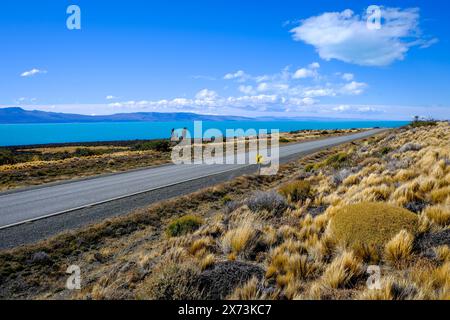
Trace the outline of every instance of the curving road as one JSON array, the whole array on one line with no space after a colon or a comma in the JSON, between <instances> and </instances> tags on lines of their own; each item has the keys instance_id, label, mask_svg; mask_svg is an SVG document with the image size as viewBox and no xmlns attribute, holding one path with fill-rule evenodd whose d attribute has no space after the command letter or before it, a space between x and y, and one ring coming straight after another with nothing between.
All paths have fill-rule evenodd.
<instances>
[{"instance_id":1,"label":"curving road","mask_svg":"<svg viewBox=\"0 0 450 320\"><path fill-rule=\"evenodd\" d=\"M10 192L0 193L0 230L30 222L74 211L133 196L153 190L175 186L186 182L217 175L226 172L238 171L251 165L213 165L199 164L197 165L169 165L102 176L81 180L66 182L33 188L24 189ZM309 153L325 148L371 136L386 129L375 129L360 133L314 141L288 145L280 147L280 161L296 155Z\"/></svg>"}]
</instances>

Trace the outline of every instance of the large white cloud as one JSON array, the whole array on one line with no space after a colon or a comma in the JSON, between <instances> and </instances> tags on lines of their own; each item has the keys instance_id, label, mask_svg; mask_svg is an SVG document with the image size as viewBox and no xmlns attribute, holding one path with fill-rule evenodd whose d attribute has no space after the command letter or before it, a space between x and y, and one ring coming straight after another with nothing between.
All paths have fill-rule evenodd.
<instances>
[{"instance_id":1,"label":"large white cloud","mask_svg":"<svg viewBox=\"0 0 450 320\"><path fill-rule=\"evenodd\" d=\"M426 47L437 41L436 39L426 40L422 37L419 27L419 9L415 8L403 9L381 7L382 24L380 29L367 28L367 15L358 15L348 9L341 12L329 12L300 21L300 25L291 30L294 40L301 41L314 46L321 58L325 60L335 59L354 64L368 66L386 66L397 60L403 60L409 49L413 46Z\"/></svg>"}]
</instances>

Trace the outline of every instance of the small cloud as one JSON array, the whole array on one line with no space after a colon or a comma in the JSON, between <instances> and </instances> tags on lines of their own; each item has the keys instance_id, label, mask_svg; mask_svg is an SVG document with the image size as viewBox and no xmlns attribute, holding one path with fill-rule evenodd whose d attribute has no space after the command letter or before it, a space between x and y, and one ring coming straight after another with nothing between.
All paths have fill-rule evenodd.
<instances>
[{"instance_id":1,"label":"small cloud","mask_svg":"<svg viewBox=\"0 0 450 320\"><path fill-rule=\"evenodd\" d=\"M34 104L37 100L37 98L29 98L25 97L21 97L17 99L16 98L15 104Z\"/></svg>"},{"instance_id":2,"label":"small cloud","mask_svg":"<svg viewBox=\"0 0 450 320\"><path fill-rule=\"evenodd\" d=\"M109 95L104 98L107 100L112 100L117 99L117 97L112 95Z\"/></svg>"},{"instance_id":3,"label":"small cloud","mask_svg":"<svg viewBox=\"0 0 450 320\"><path fill-rule=\"evenodd\" d=\"M349 110L351 107L348 105L339 105L341 106L334 107L333 110L339 112L343 112Z\"/></svg>"},{"instance_id":4,"label":"small cloud","mask_svg":"<svg viewBox=\"0 0 450 320\"><path fill-rule=\"evenodd\" d=\"M242 70L240 70L234 73L229 73L224 76L224 79L227 80L236 80L240 82L243 82L251 78L251 76L247 74Z\"/></svg>"},{"instance_id":5,"label":"small cloud","mask_svg":"<svg viewBox=\"0 0 450 320\"><path fill-rule=\"evenodd\" d=\"M353 81L347 84L342 87L342 93L352 95L357 95L361 94L368 85L366 83Z\"/></svg>"},{"instance_id":6,"label":"small cloud","mask_svg":"<svg viewBox=\"0 0 450 320\"><path fill-rule=\"evenodd\" d=\"M350 81L354 80L354 75L350 73L346 73L342 75L342 79L347 80L345 81Z\"/></svg>"},{"instance_id":7,"label":"small cloud","mask_svg":"<svg viewBox=\"0 0 450 320\"><path fill-rule=\"evenodd\" d=\"M310 77L313 77L315 73L314 71L309 69L303 68L301 68L296 71L293 76L294 79L302 79Z\"/></svg>"},{"instance_id":8,"label":"small cloud","mask_svg":"<svg viewBox=\"0 0 450 320\"><path fill-rule=\"evenodd\" d=\"M37 74L43 74L47 73L47 71L38 69L36 68L34 68L28 71L24 71L26 72L21 73L21 77L28 77L33 76Z\"/></svg>"},{"instance_id":9,"label":"small cloud","mask_svg":"<svg viewBox=\"0 0 450 320\"><path fill-rule=\"evenodd\" d=\"M250 95L254 93L253 85L252 87L251 85L245 86L246 85L242 85L240 86L239 87L239 91L247 95Z\"/></svg>"},{"instance_id":10,"label":"small cloud","mask_svg":"<svg viewBox=\"0 0 450 320\"><path fill-rule=\"evenodd\" d=\"M190 77L197 80L205 80L212 81L216 80L216 78L211 76L203 75L194 75Z\"/></svg>"},{"instance_id":11,"label":"small cloud","mask_svg":"<svg viewBox=\"0 0 450 320\"><path fill-rule=\"evenodd\" d=\"M216 92L212 90L207 89L203 89L196 94L195 98L198 100L214 101L218 96Z\"/></svg>"}]
</instances>

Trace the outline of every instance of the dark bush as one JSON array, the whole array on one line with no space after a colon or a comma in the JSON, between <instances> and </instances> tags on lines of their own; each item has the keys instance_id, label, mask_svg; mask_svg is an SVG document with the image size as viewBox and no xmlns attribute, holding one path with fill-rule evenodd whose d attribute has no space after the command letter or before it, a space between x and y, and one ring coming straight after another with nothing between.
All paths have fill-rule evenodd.
<instances>
[{"instance_id":1,"label":"dark bush","mask_svg":"<svg viewBox=\"0 0 450 320\"><path fill-rule=\"evenodd\" d=\"M1 149L0 152L0 165L13 164L15 163L14 156L12 152L8 149Z\"/></svg>"},{"instance_id":2,"label":"dark bush","mask_svg":"<svg viewBox=\"0 0 450 320\"><path fill-rule=\"evenodd\" d=\"M93 156L98 154L97 152L91 149L87 148L77 148L74 153L73 155L76 157L82 157Z\"/></svg>"},{"instance_id":3,"label":"dark bush","mask_svg":"<svg viewBox=\"0 0 450 320\"><path fill-rule=\"evenodd\" d=\"M171 149L169 141L163 140L159 141L148 141L136 143L136 144L132 146L132 150L139 151L153 150L161 152L170 152Z\"/></svg>"}]
</instances>

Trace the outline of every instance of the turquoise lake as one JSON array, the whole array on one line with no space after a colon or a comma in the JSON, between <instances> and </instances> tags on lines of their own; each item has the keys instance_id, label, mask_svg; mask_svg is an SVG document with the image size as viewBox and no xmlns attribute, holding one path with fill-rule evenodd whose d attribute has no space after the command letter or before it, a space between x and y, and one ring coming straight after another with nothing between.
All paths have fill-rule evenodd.
<instances>
[{"instance_id":1,"label":"turquoise lake","mask_svg":"<svg viewBox=\"0 0 450 320\"><path fill-rule=\"evenodd\" d=\"M44 124L0 124L0 146L9 146L56 143L81 142L108 141L170 138L172 128L178 129L186 127L193 134L194 122L104 122L102 123L78 123ZM407 125L407 121L222 121L217 122L202 122L203 131L213 128L219 129L226 136L226 129L253 129L258 130L262 129L271 130L277 129L281 132L286 132L305 129L336 129L381 127L392 128Z\"/></svg>"}]
</instances>

